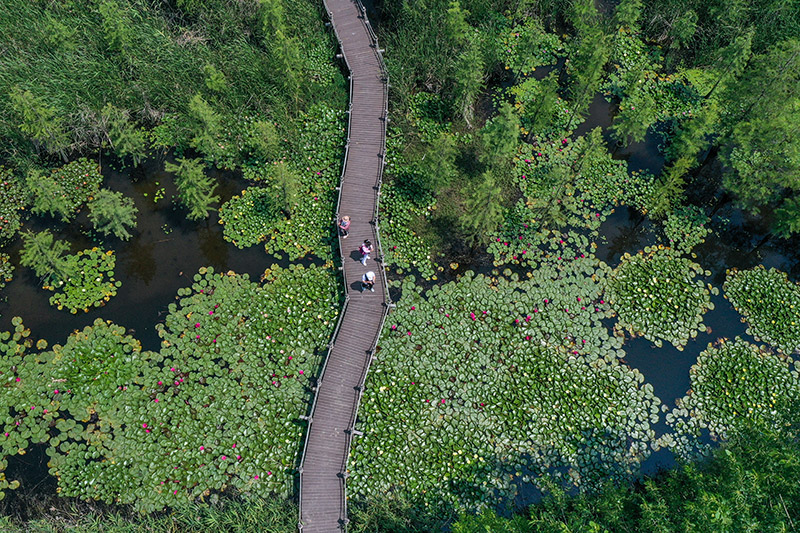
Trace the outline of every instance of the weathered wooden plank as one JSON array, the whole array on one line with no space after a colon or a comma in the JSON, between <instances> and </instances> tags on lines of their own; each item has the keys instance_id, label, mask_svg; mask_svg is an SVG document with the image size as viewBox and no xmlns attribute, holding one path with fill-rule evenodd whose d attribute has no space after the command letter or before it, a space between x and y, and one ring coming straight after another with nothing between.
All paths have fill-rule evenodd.
<instances>
[{"instance_id":1,"label":"weathered wooden plank","mask_svg":"<svg viewBox=\"0 0 800 533\"><path fill-rule=\"evenodd\" d=\"M369 365L374 342L386 311L383 289L365 293L348 285L350 301L341 318L339 333L329 354L322 385L317 391L303 456L300 493L302 532L325 532L342 531L341 518L346 515L345 501L345 482L337 475L346 467L350 439L344 430L353 426L359 393L356 389ZM341 44L341 50L351 70L352 95L348 155L340 193L340 213L351 216L352 224L349 240L342 243L344 270L349 284L357 283L366 268L349 256L365 238L377 242L375 226L371 224L376 208L376 186L379 182L385 145L385 125L382 120L386 106L384 71L359 7L354 0L323 0ZM382 265L373 259L366 266L376 272L382 288L385 278Z\"/></svg>"}]
</instances>

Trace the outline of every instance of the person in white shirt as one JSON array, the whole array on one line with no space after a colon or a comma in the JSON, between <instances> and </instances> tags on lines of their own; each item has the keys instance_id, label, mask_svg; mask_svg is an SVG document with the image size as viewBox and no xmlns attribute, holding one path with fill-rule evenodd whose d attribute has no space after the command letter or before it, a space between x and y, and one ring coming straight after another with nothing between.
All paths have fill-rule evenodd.
<instances>
[{"instance_id":1,"label":"person in white shirt","mask_svg":"<svg viewBox=\"0 0 800 533\"><path fill-rule=\"evenodd\" d=\"M362 292L367 289L374 293L374 287L375 273L372 271L367 271L362 277L362 281L361 288Z\"/></svg>"}]
</instances>

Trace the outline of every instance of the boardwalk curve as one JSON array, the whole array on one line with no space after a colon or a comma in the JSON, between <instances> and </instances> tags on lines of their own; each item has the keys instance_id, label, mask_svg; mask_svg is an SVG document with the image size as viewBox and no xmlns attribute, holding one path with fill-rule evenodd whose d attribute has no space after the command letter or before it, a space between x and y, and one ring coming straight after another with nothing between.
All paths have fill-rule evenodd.
<instances>
[{"instance_id":1,"label":"boardwalk curve","mask_svg":"<svg viewBox=\"0 0 800 533\"><path fill-rule=\"evenodd\" d=\"M379 238L377 208L384 162L388 96L388 78L376 37L360 0L323 0L340 47L341 53L350 74L350 93L348 139L339 191L337 215L349 215L352 221L348 240L338 239L346 295L344 304L316 385L310 415L306 417L308 425L299 472L299 530L305 533L346 531L347 519L346 487L347 463L351 440L357 432L354 427L365 380L390 303ZM366 268L361 265L356 249L367 238L375 245L375 251ZM376 272L376 291L361 293L360 278L368 270Z\"/></svg>"}]
</instances>

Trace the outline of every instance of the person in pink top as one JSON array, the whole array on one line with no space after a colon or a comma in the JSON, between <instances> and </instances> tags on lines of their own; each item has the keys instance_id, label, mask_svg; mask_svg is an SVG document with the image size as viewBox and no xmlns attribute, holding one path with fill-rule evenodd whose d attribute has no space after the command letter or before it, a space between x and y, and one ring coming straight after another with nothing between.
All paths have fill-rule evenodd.
<instances>
[{"instance_id":1,"label":"person in pink top","mask_svg":"<svg viewBox=\"0 0 800 533\"><path fill-rule=\"evenodd\" d=\"M373 251L373 246L370 240L365 240L363 244L359 248L361 255L361 263L365 267L367 262L370 258L369 254Z\"/></svg>"}]
</instances>

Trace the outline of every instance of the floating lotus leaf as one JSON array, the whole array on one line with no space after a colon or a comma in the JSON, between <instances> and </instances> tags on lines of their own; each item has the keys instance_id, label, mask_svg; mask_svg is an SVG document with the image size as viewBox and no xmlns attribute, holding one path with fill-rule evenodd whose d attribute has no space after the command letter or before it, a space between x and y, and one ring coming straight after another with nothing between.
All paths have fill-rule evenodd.
<instances>
[{"instance_id":1,"label":"floating lotus leaf","mask_svg":"<svg viewBox=\"0 0 800 533\"><path fill-rule=\"evenodd\" d=\"M749 325L749 330L757 340L762 340L771 344L788 355L800 349L800 285L790 282L786 274L773 268L767 270L761 265L753 269L740 271L734 269L729 271L724 287L725 297L729 299L738 312L744 316Z\"/></svg>"},{"instance_id":2,"label":"floating lotus leaf","mask_svg":"<svg viewBox=\"0 0 800 533\"><path fill-rule=\"evenodd\" d=\"M663 339L680 349L702 328L702 317L708 309L713 309L708 288L696 277L704 272L700 266L680 256L673 250L661 247L649 247L636 255L625 254L620 264L608 278L606 289L607 298L619 317L619 326L636 335L640 334L652 341L658 346Z\"/></svg>"}]
</instances>

